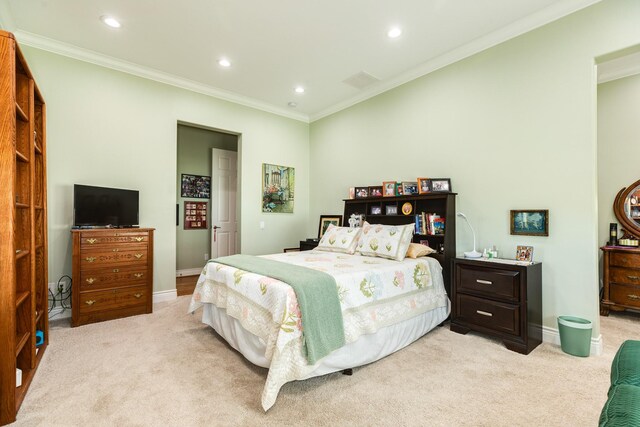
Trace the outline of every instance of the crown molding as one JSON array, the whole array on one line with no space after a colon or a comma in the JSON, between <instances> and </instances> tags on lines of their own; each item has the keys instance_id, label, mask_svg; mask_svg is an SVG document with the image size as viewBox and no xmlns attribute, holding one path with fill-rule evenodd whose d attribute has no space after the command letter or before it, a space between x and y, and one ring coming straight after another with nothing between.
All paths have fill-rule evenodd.
<instances>
[{"instance_id":1,"label":"crown molding","mask_svg":"<svg viewBox=\"0 0 640 427\"><path fill-rule=\"evenodd\" d=\"M600 84L619 79L635 75L640 74L640 52L636 53L602 63L598 65L598 84Z\"/></svg>"},{"instance_id":2,"label":"crown molding","mask_svg":"<svg viewBox=\"0 0 640 427\"><path fill-rule=\"evenodd\" d=\"M295 112L244 96L180 77L109 56L25 31L17 30L14 34L19 42L21 44L104 67L191 91L259 110L307 123L309 122L309 116L303 113Z\"/></svg>"},{"instance_id":3,"label":"crown molding","mask_svg":"<svg viewBox=\"0 0 640 427\"><path fill-rule=\"evenodd\" d=\"M0 29L4 29L5 31L12 32L15 30L15 23L12 14L6 1L0 0Z\"/></svg>"},{"instance_id":4,"label":"crown molding","mask_svg":"<svg viewBox=\"0 0 640 427\"><path fill-rule=\"evenodd\" d=\"M585 8L601 1L602 0L563 0L498 30L488 34L426 62L392 79L381 82L353 97L314 114L310 114L310 122L316 121L366 100L430 73L495 46L499 44Z\"/></svg>"}]
</instances>

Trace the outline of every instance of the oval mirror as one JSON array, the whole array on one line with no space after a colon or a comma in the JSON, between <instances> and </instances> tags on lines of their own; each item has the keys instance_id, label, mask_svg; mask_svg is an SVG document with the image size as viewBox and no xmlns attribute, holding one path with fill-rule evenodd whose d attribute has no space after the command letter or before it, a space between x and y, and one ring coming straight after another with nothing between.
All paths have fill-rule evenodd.
<instances>
[{"instance_id":1,"label":"oval mirror","mask_svg":"<svg viewBox=\"0 0 640 427\"><path fill-rule=\"evenodd\" d=\"M640 238L640 179L628 187L622 189L617 195L614 202L614 212L616 217L625 231L636 239Z\"/></svg>"}]
</instances>

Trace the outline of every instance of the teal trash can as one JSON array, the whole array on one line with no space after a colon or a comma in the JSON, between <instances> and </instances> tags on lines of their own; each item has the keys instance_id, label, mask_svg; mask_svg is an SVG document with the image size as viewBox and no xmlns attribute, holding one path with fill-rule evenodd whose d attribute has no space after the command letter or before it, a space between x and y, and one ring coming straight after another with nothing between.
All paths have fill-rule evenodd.
<instances>
[{"instance_id":1,"label":"teal trash can","mask_svg":"<svg viewBox=\"0 0 640 427\"><path fill-rule=\"evenodd\" d=\"M590 353L590 346L592 331L592 322L586 319L570 316L558 316L558 325L562 351L575 356L584 357L588 357Z\"/></svg>"}]
</instances>

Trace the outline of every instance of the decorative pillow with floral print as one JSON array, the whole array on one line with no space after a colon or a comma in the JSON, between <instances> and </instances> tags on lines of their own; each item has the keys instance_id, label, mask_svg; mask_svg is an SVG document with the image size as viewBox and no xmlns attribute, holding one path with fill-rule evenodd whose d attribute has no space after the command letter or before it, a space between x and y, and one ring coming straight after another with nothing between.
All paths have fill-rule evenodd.
<instances>
[{"instance_id":1,"label":"decorative pillow with floral print","mask_svg":"<svg viewBox=\"0 0 640 427\"><path fill-rule=\"evenodd\" d=\"M354 254L357 246L362 229L361 228L339 227L332 224L327 228L316 249L319 250L333 252L337 252L350 254Z\"/></svg>"},{"instance_id":2,"label":"decorative pillow with floral print","mask_svg":"<svg viewBox=\"0 0 640 427\"><path fill-rule=\"evenodd\" d=\"M392 225L370 224L366 222L362 228L362 234L357 249L362 255L386 258L401 261L405 258L410 243L411 243L415 227L413 224L401 225Z\"/></svg>"}]
</instances>

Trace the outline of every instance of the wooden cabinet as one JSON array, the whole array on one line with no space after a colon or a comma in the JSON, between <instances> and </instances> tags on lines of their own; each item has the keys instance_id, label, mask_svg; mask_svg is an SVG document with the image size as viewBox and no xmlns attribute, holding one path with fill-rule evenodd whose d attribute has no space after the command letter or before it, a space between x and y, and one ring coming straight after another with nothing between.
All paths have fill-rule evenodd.
<instances>
[{"instance_id":1,"label":"wooden cabinet","mask_svg":"<svg viewBox=\"0 0 640 427\"><path fill-rule=\"evenodd\" d=\"M48 287L47 244L46 160L45 103L39 92L28 67L12 34L0 30L0 253L0 425L13 422L48 343ZM22 372L22 385L18 387L16 382L17 368ZM37 331L43 334L44 339L37 343Z\"/></svg>"},{"instance_id":2,"label":"wooden cabinet","mask_svg":"<svg viewBox=\"0 0 640 427\"><path fill-rule=\"evenodd\" d=\"M612 247L607 246L600 248L603 252L603 281L604 283L603 294L600 306L601 315L607 316L611 310L618 311L623 311L629 309L640 310L640 249L636 248Z\"/></svg>"},{"instance_id":3,"label":"wooden cabinet","mask_svg":"<svg viewBox=\"0 0 640 427\"><path fill-rule=\"evenodd\" d=\"M153 229L134 228L136 229L97 229L73 230L73 274L74 282L72 300L72 326L78 326L90 323L152 312L153 274Z\"/></svg>"},{"instance_id":4,"label":"wooden cabinet","mask_svg":"<svg viewBox=\"0 0 640 427\"><path fill-rule=\"evenodd\" d=\"M451 327L452 331L464 334L472 330L502 339L506 347L519 353L528 354L542 342L542 288L541 279L542 263L536 263L525 266L486 261L457 258L453 262L453 285L451 297L452 304Z\"/></svg>"},{"instance_id":5,"label":"wooden cabinet","mask_svg":"<svg viewBox=\"0 0 640 427\"><path fill-rule=\"evenodd\" d=\"M362 215L365 220L372 224L385 224L392 225L415 224L416 215L424 214L435 214L444 220L444 233L436 235L415 233L413 240L416 244L427 240L429 246L439 251L439 253L431 255L438 259L443 268L443 274L446 291L450 295L451 286L450 275L451 260L456 256L455 199L456 193L443 193L387 197L373 197L353 199L345 199L343 223L347 224L352 214Z\"/></svg>"}]
</instances>

